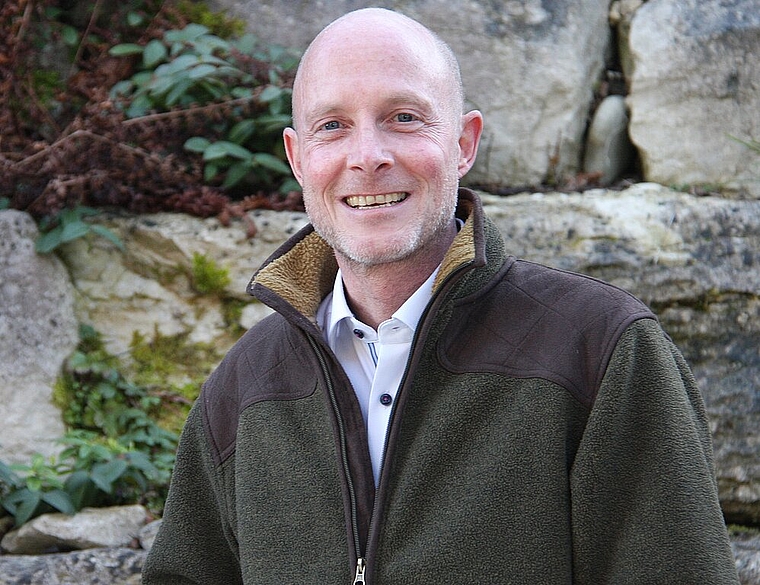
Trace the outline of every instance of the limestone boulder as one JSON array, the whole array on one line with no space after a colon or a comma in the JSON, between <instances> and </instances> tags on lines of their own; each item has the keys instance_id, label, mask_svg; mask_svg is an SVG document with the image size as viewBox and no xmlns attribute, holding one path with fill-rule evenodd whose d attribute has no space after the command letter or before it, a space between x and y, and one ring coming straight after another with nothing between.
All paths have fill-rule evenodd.
<instances>
[{"instance_id":1,"label":"limestone boulder","mask_svg":"<svg viewBox=\"0 0 760 585\"><path fill-rule=\"evenodd\" d=\"M10 554L22 555L34 555L52 551L82 550L91 548L126 547L137 539L149 516L146 509L139 505L99 508L86 508L74 515L56 513L44 514L35 518L5 535L2 540L2 549Z\"/></svg>"},{"instance_id":2,"label":"limestone boulder","mask_svg":"<svg viewBox=\"0 0 760 585\"><path fill-rule=\"evenodd\" d=\"M753 196L760 196L760 154L742 143L760 140L760 59L760 7L757 0L651 0L636 10L630 22L629 47L632 72L628 102L631 112L630 134L640 153L646 179L668 185L705 184L749 191Z\"/></svg>"},{"instance_id":3,"label":"limestone boulder","mask_svg":"<svg viewBox=\"0 0 760 585\"><path fill-rule=\"evenodd\" d=\"M0 556L0 585L16 585L20 584L39 585L140 585L142 568L147 555L147 551L128 548L100 548L73 552L33 556Z\"/></svg>"},{"instance_id":4,"label":"limestone boulder","mask_svg":"<svg viewBox=\"0 0 760 585\"><path fill-rule=\"evenodd\" d=\"M81 321L91 324L102 333L107 349L115 355L126 355L135 331L151 340L157 332L165 336L187 334L190 342L217 342L222 347L228 346L235 340L229 336L230 325L225 321L222 299L235 299L246 302L240 325L248 327L268 313L268 309L250 298L245 291L252 274L282 241L306 223L305 215L301 213L260 211L250 214L258 229L257 237L247 238L245 225L238 220L226 228L215 218L206 219L167 213L134 216L118 214L98 218L126 244L124 253L103 238L92 237L76 240L63 247L61 255L69 269L76 291L76 313ZM224 289L213 294L202 294L193 286L193 254L201 255L217 267L228 270L230 282Z\"/></svg>"},{"instance_id":5,"label":"limestone boulder","mask_svg":"<svg viewBox=\"0 0 760 585\"><path fill-rule=\"evenodd\" d=\"M461 62L464 83L470 106L482 110L486 122L482 146L475 166L468 176L469 182L494 185L534 184L579 170L584 134L595 85L602 72L610 39L608 16L609 0L528 0L520 3L510 0L452 2L444 0L350 0L283 2L272 0L214 0L211 4L245 20L250 31L265 41L303 50L323 26L348 11L369 6L392 8L415 18L435 31L451 45Z\"/></svg>"},{"instance_id":6,"label":"limestone boulder","mask_svg":"<svg viewBox=\"0 0 760 585\"><path fill-rule=\"evenodd\" d=\"M55 440L63 434L64 427L60 412L52 403L53 385L63 362L77 344L77 322L74 311L74 293L70 277L63 263L54 255L38 255L33 247L39 231L29 214L13 210L0 211L0 341L0 459L9 462L27 462L32 453L39 452L48 455L58 450Z\"/></svg>"},{"instance_id":7,"label":"limestone boulder","mask_svg":"<svg viewBox=\"0 0 760 585\"><path fill-rule=\"evenodd\" d=\"M616 179L633 170L636 157L635 151L628 134L628 127L629 119L624 97L619 95L610 95L605 98L595 110L586 141L584 157L584 172L598 175L600 184L606 186L612 184Z\"/></svg>"}]
</instances>

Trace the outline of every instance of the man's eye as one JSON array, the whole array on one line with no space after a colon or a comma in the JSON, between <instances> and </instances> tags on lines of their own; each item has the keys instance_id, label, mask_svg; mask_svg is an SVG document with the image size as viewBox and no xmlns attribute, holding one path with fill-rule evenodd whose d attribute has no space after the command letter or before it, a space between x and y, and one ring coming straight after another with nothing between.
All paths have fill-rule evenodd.
<instances>
[{"instance_id":1,"label":"man's eye","mask_svg":"<svg viewBox=\"0 0 760 585\"><path fill-rule=\"evenodd\" d=\"M396 116L397 121L406 123L407 122L412 122L416 120L415 116L409 113L401 113Z\"/></svg>"},{"instance_id":2,"label":"man's eye","mask_svg":"<svg viewBox=\"0 0 760 585\"><path fill-rule=\"evenodd\" d=\"M332 121L325 123L322 125L322 129L327 130L336 130L340 128L340 123L337 121Z\"/></svg>"}]
</instances>

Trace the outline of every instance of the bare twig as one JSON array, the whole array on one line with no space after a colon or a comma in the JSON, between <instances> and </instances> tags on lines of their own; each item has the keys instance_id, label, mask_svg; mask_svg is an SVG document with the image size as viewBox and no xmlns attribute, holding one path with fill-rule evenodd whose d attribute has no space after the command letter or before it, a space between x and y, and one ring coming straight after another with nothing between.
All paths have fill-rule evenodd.
<instances>
[{"instance_id":1,"label":"bare twig","mask_svg":"<svg viewBox=\"0 0 760 585\"><path fill-rule=\"evenodd\" d=\"M86 29L82 35L70 68L69 75L73 75L76 69L82 54L86 40L95 24L99 15L102 2L102 0L96 0Z\"/></svg>"}]
</instances>

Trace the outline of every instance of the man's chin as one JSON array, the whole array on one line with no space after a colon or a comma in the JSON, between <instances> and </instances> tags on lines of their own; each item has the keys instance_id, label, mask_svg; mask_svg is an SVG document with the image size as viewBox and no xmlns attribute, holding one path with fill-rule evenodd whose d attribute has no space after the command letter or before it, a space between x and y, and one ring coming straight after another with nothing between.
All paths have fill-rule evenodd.
<instances>
[{"instance_id":1,"label":"man's chin","mask_svg":"<svg viewBox=\"0 0 760 585\"><path fill-rule=\"evenodd\" d=\"M355 265L367 268L371 268L392 263L404 261L413 256L418 247L416 240L408 240L403 242L396 242L391 245L378 246L377 242L373 242L369 245L362 245L354 243L349 244L338 242L331 244L338 255L343 257L347 261Z\"/></svg>"}]
</instances>

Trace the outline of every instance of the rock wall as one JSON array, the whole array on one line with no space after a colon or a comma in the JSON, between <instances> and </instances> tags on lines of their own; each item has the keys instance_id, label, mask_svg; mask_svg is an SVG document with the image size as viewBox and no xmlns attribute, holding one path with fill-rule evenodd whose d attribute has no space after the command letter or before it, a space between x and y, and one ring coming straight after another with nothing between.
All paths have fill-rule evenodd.
<instances>
[{"instance_id":1,"label":"rock wall","mask_svg":"<svg viewBox=\"0 0 760 585\"><path fill-rule=\"evenodd\" d=\"M745 191L760 197L760 154L739 141L760 141L760 30L760 3L756 0L543 0L506 0L449 2L445 0L307 0L292 3L275 0L212 0L211 4L247 21L249 30L265 41L303 50L322 26L352 9L373 6L392 8L419 20L440 34L459 56L470 106L484 112L485 130L478 159L467 180L472 184L506 187L566 180L579 171L599 173L606 185L631 168L638 152L645 179L668 185L704 184ZM590 131L599 115L615 140L600 139ZM609 93L626 95L626 103L609 106L603 99Z\"/></svg>"},{"instance_id":2,"label":"rock wall","mask_svg":"<svg viewBox=\"0 0 760 585\"><path fill-rule=\"evenodd\" d=\"M483 194L486 212L498 225L512 254L569 270L580 271L621 285L650 304L691 364L705 399L712 427L721 502L729 522L760 525L760 287L760 201L694 196L644 182L620 192L597 190L584 193L523 194L505 198ZM27 215L13 211L0 211L0 250L6 249L6 259L0 265L0 312L4 331L21 331L13 345L5 344L0 388L7 421L21 421L14 429L6 423L0 431L3 442L14 432L14 449L0 451L0 459L7 460L49 445L50 421L36 422L38 411L53 410L49 398L56 373L75 344L77 321L87 322L106 335L112 352L126 353L134 329L146 335L184 333L198 340L214 343L224 352L232 342L226 325L221 321L223 298L245 299L244 287L254 270L287 237L306 222L304 214L261 211L250 214L260 230L255 238L247 241L242 222L224 228L218 221L171 214L102 216L97 218L119 234L127 248L123 254L99 237L70 242L57 256L38 257L31 251L36 231ZM230 270L233 279L221 297L195 293L188 277L193 252L201 253ZM122 564L129 576L138 571L145 553L119 551L78 554L60 560L59 565L71 564L71 571ZM760 583L760 542L756 536L736 535L733 549L746 583ZM0 558L0 567L42 575L55 562L48 557ZM240 315L240 326L248 327L269 311L251 300ZM9 379L17 364L27 364L21 375ZM6 225L25 227L2 232ZM44 393L35 393L37 385L44 385Z\"/></svg>"},{"instance_id":3,"label":"rock wall","mask_svg":"<svg viewBox=\"0 0 760 585\"><path fill-rule=\"evenodd\" d=\"M595 276L626 288L650 304L692 365L711 417L723 508L733 521L760 524L760 353L760 201L693 196L643 182L620 192L599 190L578 194L524 194L506 198L484 195L486 210L502 231L513 254L550 265ZM37 314L26 309L23 319L13 321L15 329L35 333L6 348L5 364L28 364L27 368L11 381L6 366L0 392L8 396L6 420L18 422L2 427L3 443L10 436L25 448L0 449L0 459L14 459L40 446L51 431L48 418L40 428L33 417L51 407L49 399L56 372L75 342L76 321L87 322L103 333L112 353L126 356L134 330L145 336L185 334L191 339L215 344L222 353L234 342L224 318L223 298L245 300L245 285L255 269L286 237L307 222L304 214L261 211L252 214L260 233L249 241L240 222L225 228L217 221L170 214L101 217L127 244L123 254L102 238L81 239L67 245L60 253L68 270L54 257L26 257L22 269L0 268L0 286L17 291L0 297L0 315L21 314L15 298L29 302L60 290ZM202 295L193 290L188 276L194 251L229 269L233 279L221 295ZM259 303L248 300L238 319L240 327L248 327L270 311ZM30 230L15 246L29 250L36 231ZM25 218L19 212L0 212L0 226L8 218ZM58 329L50 330L52 310L66 314L55 318ZM27 270L36 261L50 273ZM73 309L60 299L74 298ZM45 379L43 395L35 388ZM41 295L40 280L49 284Z\"/></svg>"}]
</instances>

